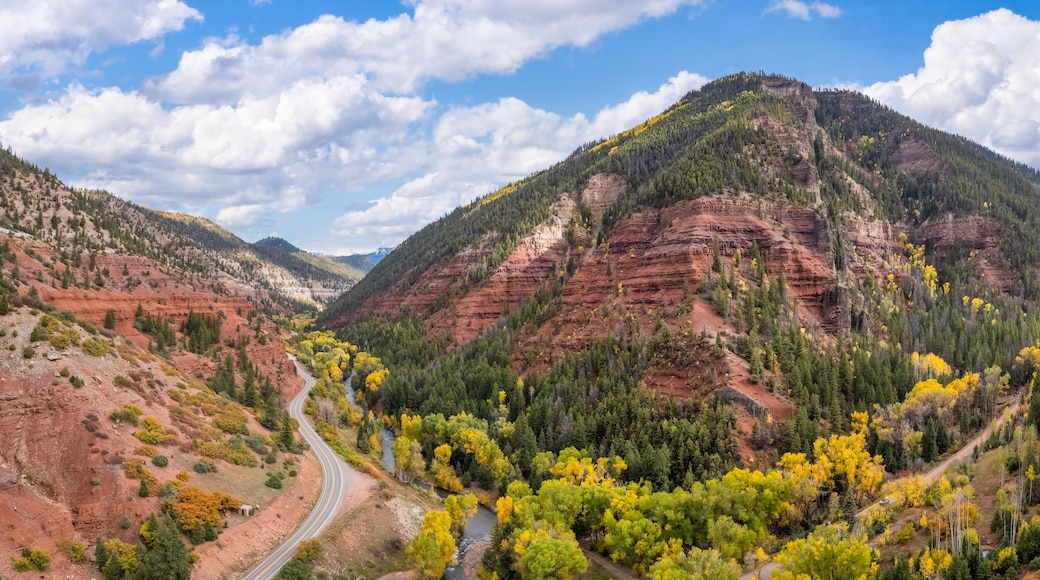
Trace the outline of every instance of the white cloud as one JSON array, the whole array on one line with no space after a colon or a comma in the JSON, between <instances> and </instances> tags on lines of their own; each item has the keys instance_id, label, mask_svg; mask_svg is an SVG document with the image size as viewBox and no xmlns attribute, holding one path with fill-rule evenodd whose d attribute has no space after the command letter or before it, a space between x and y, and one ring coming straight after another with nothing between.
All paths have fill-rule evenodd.
<instances>
[{"instance_id":1,"label":"white cloud","mask_svg":"<svg viewBox=\"0 0 1040 580\"><path fill-rule=\"evenodd\" d=\"M1040 23L1015 14L1004 8L975 17L943 23L934 30L930 47L924 52L924 66L912 73L890 82L880 82L863 89L870 96L922 122L963 135L1013 158L1040 168Z\"/></svg>"},{"instance_id":2,"label":"white cloud","mask_svg":"<svg viewBox=\"0 0 1040 580\"><path fill-rule=\"evenodd\" d=\"M801 0L774 0L765 10L766 13L780 12L790 17L807 21L811 21L814 14L822 18L836 18L841 16L844 12L841 8L827 3L817 1L810 4Z\"/></svg>"},{"instance_id":3,"label":"white cloud","mask_svg":"<svg viewBox=\"0 0 1040 580\"><path fill-rule=\"evenodd\" d=\"M111 46L158 38L169 32L181 30L188 20L202 21L202 16L197 10L177 0L64 0L60 2L33 0L5 0L0 6L0 76L21 69L39 70L49 75L62 72L67 66L82 64L91 53L100 52Z\"/></svg>"},{"instance_id":4,"label":"white cloud","mask_svg":"<svg viewBox=\"0 0 1040 580\"><path fill-rule=\"evenodd\" d=\"M370 166L374 147L402 141L413 123L425 117L432 104L417 97L388 97L370 89L362 76L333 78L325 81L301 80L273 95L260 98L246 97L233 106L195 105L167 108L139 93L110 88L96 92L72 85L58 99L19 110L0 123L0 140L27 158L82 176L71 181L78 186L107 189L140 202L162 207L194 208L216 205L224 208L218 217L229 225L247 226L267 212L299 209L305 187L317 191L347 180L370 180L384 176L380 166ZM286 191L295 191L292 204L285 201Z\"/></svg>"},{"instance_id":5,"label":"white cloud","mask_svg":"<svg viewBox=\"0 0 1040 580\"><path fill-rule=\"evenodd\" d=\"M530 106L516 98L505 98L493 103L450 109L439 118L422 157L431 160L424 168L426 174L403 185L390 195L373 201L369 207L344 214L334 221L342 237L371 236L371 245L395 245L406 235L456 207L507 183L549 166L564 158L580 145L629 128L664 110L688 92L702 86L708 80L702 76L682 71L652 93L638 92L622 103L602 109L590 120L581 113L568 118Z\"/></svg>"},{"instance_id":6,"label":"white cloud","mask_svg":"<svg viewBox=\"0 0 1040 580\"><path fill-rule=\"evenodd\" d=\"M683 72L652 93L642 92L593 116L562 117L511 98L464 108L442 109L417 93L429 78L452 81L486 73L509 73L558 46L586 46L608 33L697 4L704 0L466 0L406 0L408 13L382 20L351 22L330 15L252 44L235 37L207 40L198 49L183 53L176 69L136 89L89 89L73 84L0 119L0 142L37 163L58 170L73 185L104 189L147 206L206 214L239 231L269 227L272 214L297 211L337 196L345 207L358 207L357 197L372 198L372 191L404 184L367 207L342 216L335 227L364 233L373 245L392 245L426 222L495 187L556 162L584 142L625 129L660 111L706 79ZM72 62L113 43L154 37L200 15L177 0L125 0L152 7L152 23L84 40L65 59ZM318 216L317 227L331 227L332 216ZM91 0L95 9L117 0Z\"/></svg>"},{"instance_id":7,"label":"white cloud","mask_svg":"<svg viewBox=\"0 0 1040 580\"><path fill-rule=\"evenodd\" d=\"M512 73L526 61L560 46L586 46L606 33L625 28L648 18L669 14L682 6L698 5L704 0L652 0L645 2L621 0L413 0L414 12L383 20L356 22L329 15L281 34L268 36L255 46L236 38L212 39L197 50L183 53L177 69L148 83L147 90L162 99L180 103L233 102L246 93L266 93L299 79L312 76L366 74L382 92L412 93L431 77L455 82L481 73Z\"/></svg>"}]
</instances>

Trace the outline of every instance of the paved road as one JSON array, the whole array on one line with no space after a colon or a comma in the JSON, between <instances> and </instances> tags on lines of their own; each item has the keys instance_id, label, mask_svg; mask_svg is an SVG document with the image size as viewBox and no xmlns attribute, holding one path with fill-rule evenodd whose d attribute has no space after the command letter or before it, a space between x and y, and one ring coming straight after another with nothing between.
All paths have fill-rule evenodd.
<instances>
[{"instance_id":1,"label":"paved road","mask_svg":"<svg viewBox=\"0 0 1040 580\"><path fill-rule=\"evenodd\" d=\"M313 429L304 416L303 407L309 391L315 385L315 380L298 363L294 361L298 373L305 381L305 387L291 402L288 409L291 416L300 421L299 431L314 452L321 466L323 478L321 493L311 513L296 532L291 535L286 541L264 560L242 578L245 580L267 580L274 577L285 563L291 559L300 542L317 536L332 520L336 515L344 497L352 491L357 482L357 473L335 454Z\"/></svg>"}]
</instances>

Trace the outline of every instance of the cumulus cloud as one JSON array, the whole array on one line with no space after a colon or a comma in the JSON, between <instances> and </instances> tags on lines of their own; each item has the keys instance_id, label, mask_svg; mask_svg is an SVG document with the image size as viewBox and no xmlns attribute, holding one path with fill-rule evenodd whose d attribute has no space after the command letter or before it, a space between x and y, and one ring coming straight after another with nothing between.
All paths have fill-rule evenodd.
<instances>
[{"instance_id":1,"label":"cumulus cloud","mask_svg":"<svg viewBox=\"0 0 1040 580\"><path fill-rule=\"evenodd\" d=\"M703 2L699 0L462 0L406 0L407 14L355 23L331 15L251 44L234 36L207 40L196 49L182 53L177 68L134 89L67 87L0 119L0 140L34 162L57 169L75 186L105 189L144 205L210 215L241 233L269 224L274 214L297 211L337 197L341 207L358 207L355 193L370 198L374 189L393 192L338 219L335 228L369 236L354 245L393 245L426 222L496 187L558 161L580 144L625 129L663 109L706 79L683 72L654 92L641 92L588 118L581 114L566 118L512 98L466 107L445 107L420 95L425 82L433 78L453 81L481 74L514 72L527 61L561 46L586 46L608 33ZM151 15L119 32L83 33L81 40L54 62L79 62L88 54L110 44L155 37L201 15L177 0L126 0ZM116 0L73 0L100 10ZM20 49L15 62L44 62ZM318 216L321 227L332 227L331 216ZM0 20L0 55L5 41Z\"/></svg>"},{"instance_id":2,"label":"cumulus cloud","mask_svg":"<svg viewBox=\"0 0 1040 580\"><path fill-rule=\"evenodd\" d=\"M431 77L454 82L482 73L512 73L528 60L560 46L587 46L605 33L626 28L642 20L671 13L681 7L701 4L704 0L651 0L643 3L624 0L414 0L414 12L383 20L349 21L328 14L304 26L264 38L259 44L251 45L234 36L210 40L199 49L183 53L177 69L148 83L147 90L158 98L179 103L232 102L247 93L263 93L308 76L365 74L382 90L391 93L412 93Z\"/></svg>"},{"instance_id":3,"label":"cumulus cloud","mask_svg":"<svg viewBox=\"0 0 1040 580\"><path fill-rule=\"evenodd\" d=\"M271 96L244 98L234 105L191 105L168 108L138 92L125 92L115 87L94 92L77 85L69 88L58 99L21 109L0 123L0 136L5 144L13 146L22 156L47 163L57 159L65 170L82 177L72 181L80 186L107 189L133 199L163 207L175 204L183 208L217 204L224 207L221 217L230 225L247 225L267 211L291 211L301 204L285 202L286 191L294 186L321 189L346 179L367 180L370 168L378 179L381 168L367 165L373 147L405 138L409 125L423 118L432 104L417 97L386 96L368 89L363 76L333 78L324 81L302 80Z\"/></svg>"},{"instance_id":4,"label":"cumulus cloud","mask_svg":"<svg viewBox=\"0 0 1040 580\"><path fill-rule=\"evenodd\" d=\"M23 69L38 70L50 75L62 72L67 66L82 64L91 53L100 52L111 46L158 38L169 32L183 29L186 22L191 20L202 21L202 16L197 10L177 0L64 0L60 2L45 2L37 0L5 0L0 6L0 75Z\"/></svg>"},{"instance_id":5,"label":"cumulus cloud","mask_svg":"<svg viewBox=\"0 0 1040 580\"><path fill-rule=\"evenodd\" d=\"M377 199L364 209L351 211L339 217L335 222L341 236L378 236L379 245L394 245L407 234L456 207L507 183L549 166L564 158L580 145L627 129L662 111L690 91L701 87L708 80L699 75L683 71L651 93L638 92L622 103L602 109L590 119L581 113L568 118L529 105L516 98L504 98L496 102L452 109L441 115L420 157L433 161L423 167L424 175L406 183L388 196Z\"/></svg>"},{"instance_id":6,"label":"cumulus cloud","mask_svg":"<svg viewBox=\"0 0 1040 580\"><path fill-rule=\"evenodd\" d=\"M801 0L774 0L766 9L766 13L780 12L792 18L808 21L812 20L814 14L822 18L839 18L844 12L840 7L826 3L817 1L810 4Z\"/></svg>"},{"instance_id":7,"label":"cumulus cloud","mask_svg":"<svg viewBox=\"0 0 1040 580\"><path fill-rule=\"evenodd\" d=\"M889 82L880 82L865 88L864 92L899 111L925 123L963 135L1012 158L1040 168L1040 22L1030 20L1005 9L999 9L976 17L943 23L934 30L929 48L924 52L924 65L914 73Z\"/></svg>"}]
</instances>

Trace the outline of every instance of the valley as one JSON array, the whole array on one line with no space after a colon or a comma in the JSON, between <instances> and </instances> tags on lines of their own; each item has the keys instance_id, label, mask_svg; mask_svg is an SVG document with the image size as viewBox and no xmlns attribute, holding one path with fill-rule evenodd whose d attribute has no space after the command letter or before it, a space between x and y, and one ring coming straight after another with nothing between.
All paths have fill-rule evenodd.
<instances>
[{"instance_id":1,"label":"valley","mask_svg":"<svg viewBox=\"0 0 1040 580\"><path fill-rule=\"evenodd\" d=\"M1034 388L1040 368L1040 174L955 136L932 129L851 91L818 90L783 76L740 73L709 82L638 126L580 147L565 160L469 203L426 226L384 256L320 257L273 236L250 244L202 218L149 210L101 192L75 189L11 154L0 154L0 517L5 539L0 575L141 577L264 578L422 577L541 578L1021 578L1040 568L1040 489L1031 485L1040 466L1040 393ZM468 536L465 524L479 509L488 529Z\"/></svg>"}]
</instances>

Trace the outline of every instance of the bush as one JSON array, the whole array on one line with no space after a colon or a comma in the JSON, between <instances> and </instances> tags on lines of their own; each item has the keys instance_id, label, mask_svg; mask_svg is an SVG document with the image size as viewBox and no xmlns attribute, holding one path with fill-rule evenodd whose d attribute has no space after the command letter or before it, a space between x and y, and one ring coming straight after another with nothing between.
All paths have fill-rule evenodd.
<instances>
[{"instance_id":1,"label":"bush","mask_svg":"<svg viewBox=\"0 0 1040 580\"><path fill-rule=\"evenodd\" d=\"M143 429L134 433L134 436L144 443L155 445L163 443L166 439L167 433L158 420L159 419L149 416L144 418L142 425Z\"/></svg>"},{"instance_id":2,"label":"bush","mask_svg":"<svg viewBox=\"0 0 1040 580\"><path fill-rule=\"evenodd\" d=\"M44 549L24 549L22 558L12 559L13 566L16 571L21 571L46 570L49 566L51 558L50 553Z\"/></svg>"},{"instance_id":3,"label":"bush","mask_svg":"<svg viewBox=\"0 0 1040 580\"><path fill-rule=\"evenodd\" d=\"M134 454L137 455L150 458L154 458L155 456L159 455L159 451L154 446L148 445L141 445L134 449Z\"/></svg>"},{"instance_id":4,"label":"bush","mask_svg":"<svg viewBox=\"0 0 1040 580\"><path fill-rule=\"evenodd\" d=\"M120 524L121 529L128 529L131 527L132 523L130 519L126 516L124 515Z\"/></svg>"},{"instance_id":5,"label":"bush","mask_svg":"<svg viewBox=\"0 0 1040 580\"><path fill-rule=\"evenodd\" d=\"M234 435L247 433L246 425L247 421L247 417L243 413L235 412L229 412L217 417L213 422L215 426L225 433Z\"/></svg>"},{"instance_id":6,"label":"bush","mask_svg":"<svg viewBox=\"0 0 1040 580\"><path fill-rule=\"evenodd\" d=\"M121 409L113 410L109 417L113 422L126 424L134 426L138 426L138 417L143 414L143 411L139 408L133 405L127 405Z\"/></svg>"},{"instance_id":7,"label":"bush","mask_svg":"<svg viewBox=\"0 0 1040 580\"><path fill-rule=\"evenodd\" d=\"M59 372L60 376L68 378L70 375L70 371L68 367L67 366L62 368Z\"/></svg>"},{"instance_id":8,"label":"bush","mask_svg":"<svg viewBox=\"0 0 1040 580\"><path fill-rule=\"evenodd\" d=\"M91 485L93 486L97 486L101 485L102 482L100 478L95 477L90 480Z\"/></svg>"},{"instance_id":9,"label":"bush","mask_svg":"<svg viewBox=\"0 0 1040 580\"><path fill-rule=\"evenodd\" d=\"M166 455L157 455L152 458L152 462L155 466L160 467L164 467L168 465L169 461Z\"/></svg>"},{"instance_id":10,"label":"bush","mask_svg":"<svg viewBox=\"0 0 1040 580\"><path fill-rule=\"evenodd\" d=\"M276 473L270 473L265 485L266 486L273 489L282 489L283 485L282 482L285 476L283 473L278 472Z\"/></svg>"},{"instance_id":11,"label":"bush","mask_svg":"<svg viewBox=\"0 0 1040 580\"><path fill-rule=\"evenodd\" d=\"M26 359L30 359L34 357L36 353L35 349L31 346L25 346L22 351L22 356Z\"/></svg>"},{"instance_id":12,"label":"bush","mask_svg":"<svg viewBox=\"0 0 1040 580\"><path fill-rule=\"evenodd\" d=\"M70 561L77 564L84 563L87 561L87 555L83 544L77 541L66 539L62 539L57 542L58 549L68 557Z\"/></svg>"},{"instance_id":13,"label":"bush","mask_svg":"<svg viewBox=\"0 0 1040 580\"><path fill-rule=\"evenodd\" d=\"M200 474L204 474L209 473L216 470L210 468L214 465L212 461L200 460L194 464L193 469L196 473Z\"/></svg>"},{"instance_id":14,"label":"bush","mask_svg":"<svg viewBox=\"0 0 1040 580\"><path fill-rule=\"evenodd\" d=\"M83 379L77 376L73 376L69 378L70 385L71 383L74 388L81 388L85 383Z\"/></svg>"},{"instance_id":15,"label":"bush","mask_svg":"<svg viewBox=\"0 0 1040 580\"><path fill-rule=\"evenodd\" d=\"M103 357L107 355L111 352L111 348L104 341L92 338L91 338L84 341L82 345L83 351L90 356L99 357Z\"/></svg>"},{"instance_id":16,"label":"bush","mask_svg":"<svg viewBox=\"0 0 1040 580\"><path fill-rule=\"evenodd\" d=\"M224 440L216 442L206 442L196 441L195 445L197 453L202 456L213 459L221 459L235 465L252 466L256 465L256 458L251 451L245 447L241 440L237 438L233 438L230 440Z\"/></svg>"},{"instance_id":17,"label":"bush","mask_svg":"<svg viewBox=\"0 0 1040 580\"><path fill-rule=\"evenodd\" d=\"M245 440L246 446L259 455L267 455L270 451L263 436L259 434L251 434Z\"/></svg>"},{"instance_id":18,"label":"bush","mask_svg":"<svg viewBox=\"0 0 1040 580\"><path fill-rule=\"evenodd\" d=\"M908 542L913 539L916 535L917 530L913 522L907 522L895 536L895 541L900 544Z\"/></svg>"},{"instance_id":19,"label":"bush","mask_svg":"<svg viewBox=\"0 0 1040 580\"><path fill-rule=\"evenodd\" d=\"M289 477L296 477L298 474L296 470L290 470L288 473Z\"/></svg>"},{"instance_id":20,"label":"bush","mask_svg":"<svg viewBox=\"0 0 1040 580\"><path fill-rule=\"evenodd\" d=\"M54 348L62 351L70 346L79 346L80 342L80 336L78 332L70 327L57 332L53 332L49 335L48 340L49 344Z\"/></svg>"},{"instance_id":21,"label":"bush","mask_svg":"<svg viewBox=\"0 0 1040 580\"><path fill-rule=\"evenodd\" d=\"M264 460L266 464L273 464L277 462L277 457L274 451L272 451L266 455Z\"/></svg>"}]
</instances>

